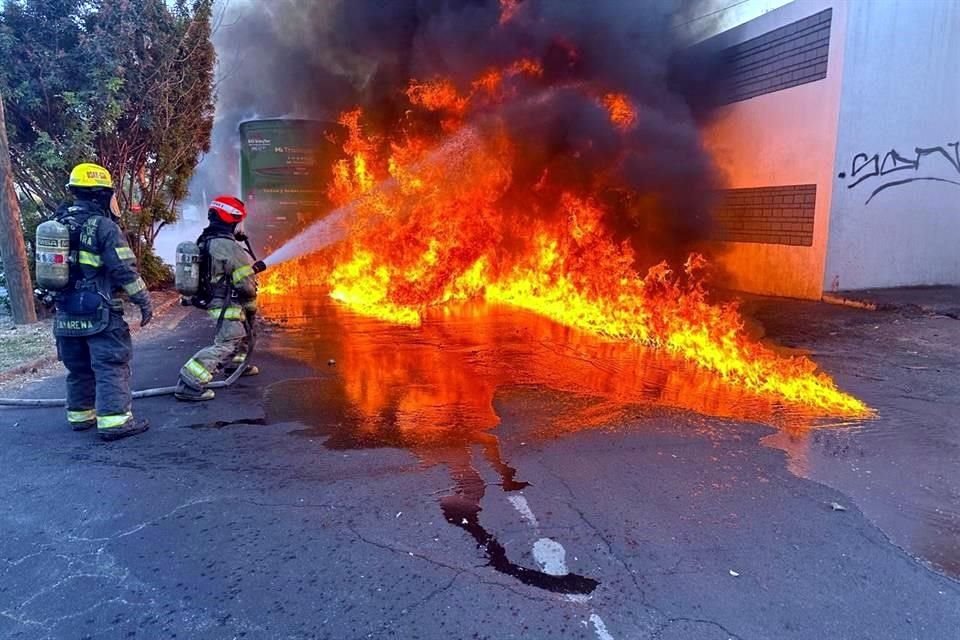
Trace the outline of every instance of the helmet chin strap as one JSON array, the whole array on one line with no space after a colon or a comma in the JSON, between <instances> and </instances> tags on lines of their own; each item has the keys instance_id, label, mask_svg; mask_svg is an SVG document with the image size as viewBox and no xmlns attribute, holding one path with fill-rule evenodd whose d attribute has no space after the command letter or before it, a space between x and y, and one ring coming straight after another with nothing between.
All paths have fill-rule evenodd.
<instances>
[{"instance_id":1,"label":"helmet chin strap","mask_svg":"<svg viewBox=\"0 0 960 640\"><path fill-rule=\"evenodd\" d=\"M233 234L238 223L227 222L223 220L215 213L211 212L208 216L208 228L222 232L227 232Z\"/></svg>"}]
</instances>

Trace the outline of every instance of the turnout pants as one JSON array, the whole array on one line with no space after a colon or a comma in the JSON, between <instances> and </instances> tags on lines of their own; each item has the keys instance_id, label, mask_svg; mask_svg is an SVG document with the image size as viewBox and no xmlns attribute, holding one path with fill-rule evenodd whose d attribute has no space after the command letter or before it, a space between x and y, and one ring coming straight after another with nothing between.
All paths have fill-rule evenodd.
<instances>
[{"instance_id":1,"label":"turnout pants","mask_svg":"<svg viewBox=\"0 0 960 640\"><path fill-rule=\"evenodd\" d=\"M230 306L224 316L224 319L217 332L213 344L198 351L182 368L180 372L181 379L190 387L200 389L210 382L221 367L234 368L240 366L246 358L250 342L248 331L248 323L252 323L252 318L247 320L247 312L238 306ZM215 321L220 319L221 309L210 309L209 314Z\"/></svg>"},{"instance_id":2,"label":"turnout pants","mask_svg":"<svg viewBox=\"0 0 960 640\"><path fill-rule=\"evenodd\" d=\"M131 411L130 364L132 345L129 328L120 314L112 313L108 325L102 332L86 337L57 337L58 355L68 371L66 383L67 389L67 420L73 424L95 421L99 430L123 427L134 418Z\"/></svg>"}]
</instances>

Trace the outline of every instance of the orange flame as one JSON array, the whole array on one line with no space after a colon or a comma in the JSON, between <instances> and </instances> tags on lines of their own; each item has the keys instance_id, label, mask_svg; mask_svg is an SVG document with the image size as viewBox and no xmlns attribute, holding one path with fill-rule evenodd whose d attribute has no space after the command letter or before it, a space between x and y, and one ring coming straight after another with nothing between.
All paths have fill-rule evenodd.
<instances>
[{"instance_id":1,"label":"orange flame","mask_svg":"<svg viewBox=\"0 0 960 640\"><path fill-rule=\"evenodd\" d=\"M336 202L341 202L353 198L355 194L367 191L374 185L374 178L368 165L369 159L374 151L374 143L362 136L360 129L361 110L357 109L343 113L339 119L339 123L347 130L348 136L343 148L349 158L337 161L333 168L333 176L329 190L331 198Z\"/></svg>"},{"instance_id":2,"label":"orange flame","mask_svg":"<svg viewBox=\"0 0 960 640\"><path fill-rule=\"evenodd\" d=\"M497 90L504 74L488 72L472 85L473 93L461 94L450 80L412 83L407 94L413 107L452 115L443 128L454 133L442 144L402 131L393 132L387 145L363 130L361 111L346 112L340 121L347 130L346 159L336 164L328 195L338 205L349 203L356 209L348 238L319 259L283 265L266 273L263 293L283 294L303 285L323 285L333 298L360 313L395 323L418 325L429 308L457 300L480 299L530 310L564 325L613 340L639 343L672 352L755 394L845 416L866 416L870 410L859 400L843 392L806 357L786 357L748 336L735 304L710 304L703 283L705 259L692 254L679 274L661 262L642 276L634 270L635 256L629 244L617 242L603 223L605 209L593 195L551 184L561 195L549 204L539 194L552 179L545 168L537 185L520 194L513 182L518 150L503 126L487 125L483 131L462 122L473 101ZM623 129L633 125L638 114L625 94L610 93L601 98L614 125ZM539 66L521 61L507 69L507 73L535 73Z\"/></svg>"},{"instance_id":3,"label":"orange flame","mask_svg":"<svg viewBox=\"0 0 960 640\"><path fill-rule=\"evenodd\" d=\"M446 111L459 115L465 111L467 106L467 99L459 94L453 83L445 79L439 79L428 82L412 82L407 90L407 95L411 103L416 106L420 106L430 111Z\"/></svg>"},{"instance_id":4,"label":"orange flame","mask_svg":"<svg viewBox=\"0 0 960 640\"><path fill-rule=\"evenodd\" d=\"M543 74L543 66L537 61L529 58L525 58L517 61L510 65L508 72L509 75L526 75L532 77L541 77Z\"/></svg>"},{"instance_id":5,"label":"orange flame","mask_svg":"<svg viewBox=\"0 0 960 640\"><path fill-rule=\"evenodd\" d=\"M625 94L617 93L609 93L603 96L602 102L608 111L610 119L619 129L628 129L636 122L636 112L630 100Z\"/></svg>"}]
</instances>

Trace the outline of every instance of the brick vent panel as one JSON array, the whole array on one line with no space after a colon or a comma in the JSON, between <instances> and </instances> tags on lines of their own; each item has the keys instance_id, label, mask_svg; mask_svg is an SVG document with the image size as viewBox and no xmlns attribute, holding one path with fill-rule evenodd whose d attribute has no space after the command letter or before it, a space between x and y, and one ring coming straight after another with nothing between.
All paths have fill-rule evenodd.
<instances>
[{"instance_id":1,"label":"brick vent panel","mask_svg":"<svg viewBox=\"0 0 960 640\"><path fill-rule=\"evenodd\" d=\"M806 246L812 246L816 195L816 184L808 184L726 190L715 217L716 225L714 238L723 241Z\"/></svg>"},{"instance_id":2,"label":"brick vent panel","mask_svg":"<svg viewBox=\"0 0 960 640\"><path fill-rule=\"evenodd\" d=\"M729 48L724 51L728 63L729 87L726 103L732 103L823 79L827 74L827 69L832 9L827 9L818 13Z\"/></svg>"}]
</instances>

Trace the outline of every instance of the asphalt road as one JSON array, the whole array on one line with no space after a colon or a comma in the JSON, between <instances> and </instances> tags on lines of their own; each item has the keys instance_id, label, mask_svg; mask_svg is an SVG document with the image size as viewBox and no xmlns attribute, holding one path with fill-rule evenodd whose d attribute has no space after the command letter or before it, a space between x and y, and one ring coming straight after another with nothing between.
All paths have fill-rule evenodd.
<instances>
[{"instance_id":1,"label":"asphalt road","mask_svg":"<svg viewBox=\"0 0 960 640\"><path fill-rule=\"evenodd\" d=\"M264 371L202 405L184 405L166 397L139 401L134 409L154 425L145 436L109 444L65 427L60 410L0 410L0 638L367 638L802 639L960 639L960 585L898 547L860 511L853 497L790 472L787 454L760 442L778 432L702 395L714 388L695 375L677 378L667 364L654 358L631 388L616 362L544 324L516 325L511 317L410 329L386 329L321 306L307 319L291 316L261 337L257 362ZM175 310L162 329L137 336L135 387L170 385L178 367L212 331L202 317ZM62 378L52 377L25 390L36 397L62 395ZM639 388L643 402L622 401Z\"/></svg>"}]
</instances>

